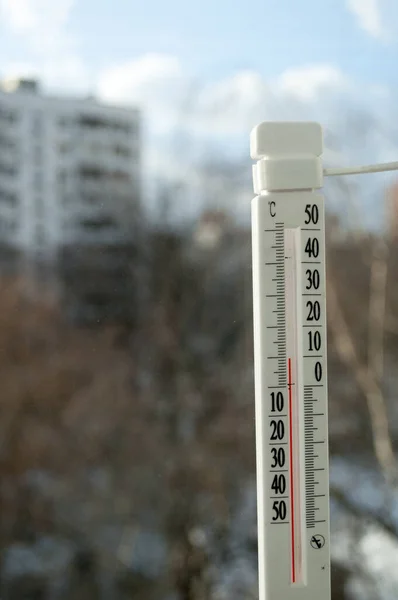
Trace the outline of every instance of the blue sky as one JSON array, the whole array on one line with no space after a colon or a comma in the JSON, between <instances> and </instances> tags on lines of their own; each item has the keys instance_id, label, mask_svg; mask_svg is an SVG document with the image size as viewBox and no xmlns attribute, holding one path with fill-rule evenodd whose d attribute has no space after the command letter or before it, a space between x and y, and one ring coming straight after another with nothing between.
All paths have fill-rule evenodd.
<instances>
[{"instance_id":1,"label":"blue sky","mask_svg":"<svg viewBox=\"0 0 398 600\"><path fill-rule=\"evenodd\" d=\"M392 127L398 119L398 2L394 0L233 0L10 0L0 0L0 75L38 75L47 90L73 94L94 93L104 101L140 106L144 109L147 127L152 144L146 152L150 165L162 166L168 173L181 172L181 163L166 158L177 151L184 134L189 134L189 153L182 142L185 170L220 140L243 156L248 156L248 133L253 125L264 119L316 119L332 131L337 142L327 157L330 162L346 163L370 160L396 160L398 152L398 133Z\"/></svg>"},{"instance_id":2,"label":"blue sky","mask_svg":"<svg viewBox=\"0 0 398 600\"><path fill-rule=\"evenodd\" d=\"M266 77L275 76L285 69L298 65L316 63L332 63L344 69L349 74L362 78L389 82L398 76L394 64L397 58L397 46L393 43L386 43L383 32L375 36L362 28L359 15L349 9L349 4L344 0L254 0L247 2L240 0L206 0L194 3L177 0L157 0L151 3L153 10L136 9L135 2L125 1L120 3L120 11L127 17L124 25L115 20L114 34L109 41L109 49L120 52L119 57L130 47L136 55L149 51L176 54L190 68L204 77L222 75L236 69L256 69ZM103 16L112 21L111 8L106 9L103 3ZM94 34L91 38L93 53L97 41ZM87 21L90 17L88 6L95 3L90 1L86 8ZM384 13L380 2L380 12L384 28ZM106 22L102 34L107 41ZM386 39L389 22L386 18Z\"/></svg>"},{"instance_id":3,"label":"blue sky","mask_svg":"<svg viewBox=\"0 0 398 600\"><path fill-rule=\"evenodd\" d=\"M178 57L187 69L204 78L221 76L239 69L256 69L266 77L273 76L296 65L327 62L337 65L349 74L363 79L384 82L395 82L398 74L394 64L398 57L396 44L386 40L390 21L384 15L391 17L391 7L384 12L382 3L375 3L380 9L382 27L386 29L386 34L374 35L361 26L360 17L349 8L349 3L344 0L252 0L248 2L240 0L202 0L198 3L179 0L153 0L149 2L125 0L111 1L86 0L77 4L71 12L70 27L79 39L82 54L98 69L112 61L121 61L150 52L172 54Z\"/></svg>"},{"instance_id":4,"label":"blue sky","mask_svg":"<svg viewBox=\"0 0 398 600\"><path fill-rule=\"evenodd\" d=\"M106 101L141 105L154 127L160 130L172 129L181 117L181 107L195 101L195 118L200 128L205 126L202 116L206 115L208 129L245 131L257 119L313 116L329 123L349 107L362 107L384 114L394 106L398 97L398 3L393 0L240 0L49 0L0 0L0 75L38 74L47 89L73 93L94 93Z\"/></svg>"},{"instance_id":5,"label":"blue sky","mask_svg":"<svg viewBox=\"0 0 398 600\"><path fill-rule=\"evenodd\" d=\"M74 58L76 71L78 62L92 86L103 71L111 67L136 60L149 53L176 57L186 73L204 80L222 78L241 70L254 70L266 78L274 78L287 69L315 64L329 64L339 68L348 76L364 82L393 85L398 83L397 58L398 9L395 0L238 0L204 0L193 2L182 0L57 0L0 0L0 68L3 73L22 65L40 69L41 64L47 67L51 60ZM64 86L72 88L81 86L77 72L75 83L71 77ZM57 83L57 76L48 77L48 85ZM48 43L47 37L57 38Z\"/></svg>"}]
</instances>

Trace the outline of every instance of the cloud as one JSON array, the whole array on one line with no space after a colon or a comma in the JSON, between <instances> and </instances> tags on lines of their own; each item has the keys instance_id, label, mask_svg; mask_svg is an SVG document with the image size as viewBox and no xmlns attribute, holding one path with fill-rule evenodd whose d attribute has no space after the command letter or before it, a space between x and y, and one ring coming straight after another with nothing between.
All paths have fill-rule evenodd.
<instances>
[{"instance_id":1,"label":"cloud","mask_svg":"<svg viewBox=\"0 0 398 600\"><path fill-rule=\"evenodd\" d=\"M141 102L152 103L162 99L155 95L156 92L164 93L168 96L172 91L172 84L181 78L182 74L181 64L177 58L172 56L153 53L142 56L138 59L129 61L112 67L104 71L99 78L98 89L100 95L106 100L114 102ZM168 97L162 98L167 101Z\"/></svg>"},{"instance_id":2,"label":"cloud","mask_svg":"<svg viewBox=\"0 0 398 600\"><path fill-rule=\"evenodd\" d=\"M0 5L2 16L16 32L28 33L49 25L58 29L64 26L68 19L69 14L75 3L75 0L57 0L57 3L52 0L1 0Z\"/></svg>"},{"instance_id":3,"label":"cloud","mask_svg":"<svg viewBox=\"0 0 398 600\"><path fill-rule=\"evenodd\" d=\"M37 77L50 87L58 90L89 91L91 81L86 67L78 52L77 41L68 29L69 18L76 4L76 0L0 0L0 24L14 35L18 37L20 46L25 48L29 57L27 61L20 62L3 55L0 60L1 71L4 77L15 76L33 76Z\"/></svg>"},{"instance_id":4,"label":"cloud","mask_svg":"<svg viewBox=\"0 0 398 600\"><path fill-rule=\"evenodd\" d=\"M3 22L13 33L23 36L32 44L37 52L43 52L47 51L49 47L58 47L64 45L69 45L71 38L66 33L65 29L71 12L77 0L0 0L0 14Z\"/></svg>"},{"instance_id":5,"label":"cloud","mask_svg":"<svg viewBox=\"0 0 398 600\"><path fill-rule=\"evenodd\" d=\"M131 104L144 108L147 115L155 128L159 130L172 129L178 116L179 109L184 100L184 96L189 88L189 80L184 74L180 61L174 56L164 54L150 53L138 58L106 69L99 75L97 87L97 95L106 102L117 104Z\"/></svg>"},{"instance_id":6,"label":"cloud","mask_svg":"<svg viewBox=\"0 0 398 600\"><path fill-rule=\"evenodd\" d=\"M383 8L384 0L347 0L347 7L353 14L357 20L360 27L370 35L375 38L381 40L385 40L389 37L389 33L387 27L384 22L383 13Z\"/></svg>"},{"instance_id":7,"label":"cloud","mask_svg":"<svg viewBox=\"0 0 398 600\"><path fill-rule=\"evenodd\" d=\"M388 147L390 153L395 146L395 140L387 141L387 134L392 137L391 124L394 120L393 104L389 89L359 83L351 79L333 64L310 64L287 70L272 79L266 79L259 72L247 70L238 72L218 80L192 86L192 81L186 75L179 61L173 56L153 54L109 69L101 75L98 87L101 97L113 102L140 104L144 110L145 120L151 124L150 133L147 143L152 150L150 165L156 171L162 166L170 177L183 173L205 157L220 156L225 160L249 155L248 144L250 129L263 120L315 120L321 122L328 134L327 139L332 142L324 158L330 163L346 164L379 159ZM181 144L174 144L177 138Z\"/></svg>"},{"instance_id":8,"label":"cloud","mask_svg":"<svg viewBox=\"0 0 398 600\"><path fill-rule=\"evenodd\" d=\"M294 69L290 69L281 74L276 81L276 87L280 93L293 96L304 102L313 102L318 100L320 96L326 93L339 91L340 93L344 88L348 88L348 81L342 71L333 65L323 64L311 65Z\"/></svg>"},{"instance_id":9,"label":"cloud","mask_svg":"<svg viewBox=\"0 0 398 600\"><path fill-rule=\"evenodd\" d=\"M204 131L208 130L220 135L243 136L257 123L263 120L313 119L319 117L320 107L327 107L339 97L348 94L350 86L342 71L331 65L318 64L289 69L275 78L267 80L255 71L246 71L237 73L218 82L205 86L198 95L197 106L196 129Z\"/></svg>"},{"instance_id":10,"label":"cloud","mask_svg":"<svg viewBox=\"0 0 398 600\"><path fill-rule=\"evenodd\" d=\"M275 79L267 80L254 70L241 71L217 81L201 83L192 81L186 74L179 60L175 56L159 54L147 54L137 59L110 67L100 74L97 87L98 96L107 102L138 105L143 108L154 131L171 132L178 128L198 138L244 135L255 123L268 118L272 119L307 118L312 109L321 102L326 103L349 87L349 83L342 72L332 65L324 64L304 66L286 71Z\"/></svg>"},{"instance_id":11,"label":"cloud","mask_svg":"<svg viewBox=\"0 0 398 600\"><path fill-rule=\"evenodd\" d=\"M0 63L1 72L4 79L24 77L36 79L52 90L61 93L89 94L91 91L91 78L86 67L78 57L71 55L59 55L56 60L48 59L38 59L30 61L18 62L8 61L4 63Z\"/></svg>"},{"instance_id":12,"label":"cloud","mask_svg":"<svg viewBox=\"0 0 398 600\"><path fill-rule=\"evenodd\" d=\"M218 81L201 83L193 80L184 72L181 62L174 56L159 54L147 54L135 60L111 67L100 75L97 90L100 98L110 103L135 104L143 108L154 132L172 133L177 127L180 132L184 130L191 136L196 133L200 136L214 133L215 135L240 129L247 124L247 115L258 114L258 108L264 100L267 87L262 77L255 72L245 71Z\"/></svg>"},{"instance_id":13,"label":"cloud","mask_svg":"<svg viewBox=\"0 0 398 600\"><path fill-rule=\"evenodd\" d=\"M359 153L371 151L372 132L376 129L375 121L386 130L391 130L385 122L393 116L391 93L387 88L361 84L351 79L341 70L332 64L312 64L300 66L285 71L275 78L267 79L254 70L244 70L215 81L193 82L186 74L177 58L169 55L149 54L132 61L113 66L100 75L97 88L100 98L109 102L137 105L143 109L145 122L149 125L150 142L155 144L160 154L173 153L179 161L189 161L206 151L240 154L247 151L248 134L253 126L264 120L317 120L327 129L334 132L339 140L338 148L335 152Z\"/></svg>"},{"instance_id":14,"label":"cloud","mask_svg":"<svg viewBox=\"0 0 398 600\"><path fill-rule=\"evenodd\" d=\"M197 128L204 128L206 119L212 122L215 132L233 132L245 126L248 115L257 115L261 105L268 101L271 94L271 90L261 75L254 71L243 71L215 82L211 82L201 88L198 93L197 98L196 112L199 119L197 123Z\"/></svg>"}]
</instances>

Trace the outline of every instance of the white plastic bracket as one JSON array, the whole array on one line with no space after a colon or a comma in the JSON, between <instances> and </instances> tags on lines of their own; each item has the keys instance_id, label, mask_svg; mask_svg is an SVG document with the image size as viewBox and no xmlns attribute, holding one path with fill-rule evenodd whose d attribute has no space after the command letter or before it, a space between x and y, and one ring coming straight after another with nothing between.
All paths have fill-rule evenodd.
<instances>
[{"instance_id":1,"label":"white plastic bracket","mask_svg":"<svg viewBox=\"0 0 398 600\"><path fill-rule=\"evenodd\" d=\"M253 129L251 136L251 157L258 161L253 167L253 180L255 193L260 194L267 192L317 189L323 187L323 170L321 157L323 149L323 137L321 125L314 122L264 122Z\"/></svg>"}]
</instances>

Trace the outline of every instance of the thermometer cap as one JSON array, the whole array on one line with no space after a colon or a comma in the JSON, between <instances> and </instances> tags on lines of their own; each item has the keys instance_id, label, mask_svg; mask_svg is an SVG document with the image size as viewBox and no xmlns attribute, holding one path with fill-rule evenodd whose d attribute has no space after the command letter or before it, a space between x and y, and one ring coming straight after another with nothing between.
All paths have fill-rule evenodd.
<instances>
[{"instance_id":1,"label":"thermometer cap","mask_svg":"<svg viewBox=\"0 0 398 600\"><path fill-rule=\"evenodd\" d=\"M253 128L250 141L252 158L258 161L253 170L254 189L257 194L266 191L274 191L303 190L320 188L323 184L323 170L321 158L323 147L323 136L322 127L317 122L264 122Z\"/></svg>"}]
</instances>

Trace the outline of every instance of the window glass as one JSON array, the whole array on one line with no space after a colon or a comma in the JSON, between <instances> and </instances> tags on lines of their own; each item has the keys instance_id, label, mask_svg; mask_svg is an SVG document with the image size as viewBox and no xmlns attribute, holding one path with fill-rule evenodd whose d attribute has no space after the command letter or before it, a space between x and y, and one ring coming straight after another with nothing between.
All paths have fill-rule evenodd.
<instances>
[{"instance_id":1,"label":"window glass","mask_svg":"<svg viewBox=\"0 0 398 600\"><path fill-rule=\"evenodd\" d=\"M270 249L287 261L294 240L303 239L302 263L315 260L298 277L275 274L261 290L282 322L300 310L283 310L289 290L304 286L312 321L317 321L326 284L325 334L306 330L288 338L308 343L308 353L328 352L328 361L315 360L314 377L328 383L329 426L313 440L330 446L331 566L320 558L321 531L307 527L318 506L306 493L319 471L308 472L309 456L295 478L292 473L296 452L287 466L281 464L289 425L311 436L302 392L298 419L283 411L294 382L263 401L264 415L255 414L254 357L253 303L251 202L253 194L250 131L262 121L316 121L323 127L324 149L321 157L308 156L296 169L297 150L293 148L281 176L305 176L307 167L317 170L398 160L398 3L393 0L196 0L84 0L0 0L0 600L256 600L259 596L258 541L256 429L258 418L269 419L281 453L272 453L281 471L271 484L270 503L284 536L285 564L272 548L267 577L291 578L292 536L296 531L291 490L299 478L301 487L297 500L305 541L296 548L305 563L300 576L309 583L306 565L315 565L332 580L331 600L391 600L397 598L398 514L396 495L398 438L397 368L398 352L398 172L324 178L326 241L305 231L320 215L309 205L299 234L290 223L284 247L263 249L262 267L271 267ZM266 381L280 369L289 377L281 339L269 356L279 366L272 370L256 364ZM330 600L293 584L288 594L263 600ZM263 189L262 204L272 212L284 194L273 200ZM267 155L259 170L279 169L283 155L274 164ZM279 280L283 290L278 298L269 287ZM269 540L277 529L271 521L265 532ZM327 265L327 284L317 260ZM283 136L268 141L283 146ZM298 378L307 368L297 363ZM269 324L267 342L276 333ZM272 419L273 408L283 416Z\"/></svg>"}]
</instances>

